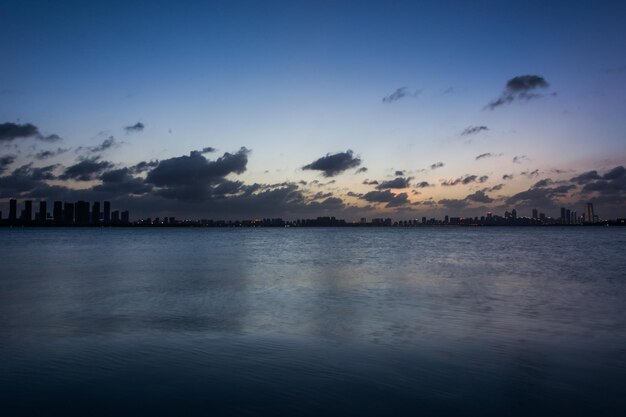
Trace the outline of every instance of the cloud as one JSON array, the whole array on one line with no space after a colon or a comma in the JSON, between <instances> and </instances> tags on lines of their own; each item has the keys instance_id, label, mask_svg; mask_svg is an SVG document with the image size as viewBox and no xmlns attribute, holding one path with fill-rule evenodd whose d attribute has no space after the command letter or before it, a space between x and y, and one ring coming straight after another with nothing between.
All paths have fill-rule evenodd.
<instances>
[{"instance_id":1,"label":"cloud","mask_svg":"<svg viewBox=\"0 0 626 417\"><path fill-rule=\"evenodd\" d=\"M474 193L467 196L466 196L465 200L474 202L483 203L490 203L494 201L494 199L490 198L483 190L479 190Z\"/></svg>"},{"instance_id":2,"label":"cloud","mask_svg":"<svg viewBox=\"0 0 626 417\"><path fill-rule=\"evenodd\" d=\"M445 164L442 162L437 162L430 165L430 169L433 170L443 167Z\"/></svg>"},{"instance_id":3,"label":"cloud","mask_svg":"<svg viewBox=\"0 0 626 417\"><path fill-rule=\"evenodd\" d=\"M346 150L348 151L334 154L328 154L303 167L302 170L313 170L322 171L322 174L326 177L333 177L346 170L357 167L361 164L361 159L353 156L353 150Z\"/></svg>"},{"instance_id":4,"label":"cloud","mask_svg":"<svg viewBox=\"0 0 626 417\"><path fill-rule=\"evenodd\" d=\"M100 179L103 183L93 187L93 191L104 193L115 196L122 195L142 195L150 192L153 188L151 185L146 183L142 178L134 177L130 168L122 168L108 171L100 175Z\"/></svg>"},{"instance_id":5,"label":"cloud","mask_svg":"<svg viewBox=\"0 0 626 417\"><path fill-rule=\"evenodd\" d=\"M356 174L364 173L368 171L368 168L366 167L362 167L358 169L355 171L355 175Z\"/></svg>"},{"instance_id":6,"label":"cloud","mask_svg":"<svg viewBox=\"0 0 626 417\"><path fill-rule=\"evenodd\" d=\"M465 185L473 183L483 183L487 181L489 177L485 175L486 176L469 175L465 175L465 176L454 179L447 180L443 180L441 184L443 186L455 186L460 184Z\"/></svg>"},{"instance_id":7,"label":"cloud","mask_svg":"<svg viewBox=\"0 0 626 417\"><path fill-rule=\"evenodd\" d=\"M70 150L58 147L56 150L42 150L38 152L34 155L36 159L41 160L43 160L51 158L60 155Z\"/></svg>"},{"instance_id":8,"label":"cloud","mask_svg":"<svg viewBox=\"0 0 626 417\"><path fill-rule=\"evenodd\" d=\"M479 155L475 157L475 160L478 160L486 158L492 158L502 156L502 153L498 154L494 154L490 152L488 152Z\"/></svg>"},{"instance_id":9,"label":"cloud","mask_svg":"<svg viewBox=\"0 0 626 417\"><path fill-rule=\"evenodd\" d=\"M362 195L362 199L369 202L378 203L389 202L393 200L395 196L391 191L387 190L383 191L371 191Z\"/></svg>"},{"instance_id":10,"label":"cloud","mask_svg":"<svg viewBox=\"0 0 626 417\"><path fill-rule=\"evenodd\" d=\"M503 180L512 180L514 176L512 175L514 174L504 174L502 177Z\"/></svg>"},{"instance_id":11,"label":"cloud","mask_svg":"<svg viewBox=\"0 0 626 417\"><path fill-rule=\"evenodd\" d=\"M545 89L549 87L549 85L543 77L536 75L524 75L514 77L507 82L504 90L500 97L487 104L486 108L493 110L498 107L512 102L518 100L528 100L543 97L543 95L535 92L541 89Z\"/></svg>"},{"instance_id":12,"label":"cloud","mask_svg":"<svg viewBox=\"0 0 626 417\"><path fill-rule=\"evenodd\" d=\"M243 147L235 153L226 153L214 161L210 161L198 152L190 152L189 156L174 157L160 161L157 166L148 172L145 181L159 188L157 192L162 197L190 201L202 201L217 194L223 194L226 189L222 184L227 183L226 176L230 174L241 174L247 169L249 150ZM228 192L232 192L234 184L228 183ZM241 187L241 183L237 183L238 191Z\"/></svg>"},{"instance_id":13,"label":"cloud","mask_svg":"<svg viewBox=\"0 0 626 417\"><path fill-rule=\"evenodd\" d=\"M520 174L529 178L533 178L539 175L539 171L540 170L536 169L532 171L529 171L529 170L521 172Z\"/></svg>"},{"instance_id":14,"label":"cloud","mask_svg":"<svg viewBox=\"0 0 626 417\"><path fill-rule=\"evenodd\" d=\"M408 197L408 193L400 193L393 196L395 197L384 206L387 208L391 208L400 207L409 203Z\"/></svg>"},{"instance_id":15,"label":"cloud","mask_svg":"<svg viewBox=\"0 0 626 417\"><path fill-rule=\"evenodd\" d=\"M399 189L408 188L410 185L411 177L406 178L402 177L398 177L394 179L389 181L384 181L375 188L381 190L386 189Z\"/></svg>"},{"instance_id":16,"label":"cloud","mask_svg":"<svg viewBox=\"0 0 626 417\"><path fill-rule=\"evenodd\" d=\"M544 187L529 188L528 190L512 195L505 200L508 205L522 205L528 207L556 208L558 204L558 199L566 195L577 187L571 184L569 185L564 185L552 188Z\"/></svg>"},{"instance_id":17,"label":"cloud","mask_svg":"<svg viewBox=\"0 0 626 417\"><path fill-rule=\"evenodd\" d=\"M400 170L396 170L395 172L395 176L404 176L404 171Z\"/></svg>"},{"instance_id":18,"label":"cloud","mask_svg":"<svg viewBox=\"0 0 626 417\"><path fill-rule=\"evenodd\" d=\"M619 194L626 198L626 169L622 166L617 166L600 177L601 178L586 182L581 191L586 194L597 192L609 195L615 195Z\"/></svg>"},{"instance_id":19,"label":"cloud","mask_svg":"<svg viewBox=\"0 0 626 417\"><path fill-rule=\"evenodd\" d=\"M128 133L133 133L140 132L144 130L145 126L143 123L139 122L138 122L133 125L128 126L124 127L125 131Z\"/></svg>"},{"instance_id":20,"label":"cloud","mask_svg":"<svg viewBox=\"0 0 626 417\"><path fill-rule=\"evenodd\" d=\"M377 185L380 183L376 180L371 180L365 179L362 183L362 184L367 185Z\"/></svg>"},{"instance_id":21,"label":"cloud","mask_svg":"<svg viewBox=\"0 0 626 417\"><path fill-rule=\"evenodd\" d=\"M3 174L11 164L15 161L16 157L16 155L7 155L0 157L0 174Z\"/></svg>"},{"instance_id":22,"label":"cloud","mask_svg":"<svg viewBox=\"0 0 626 417\"><path fill-rule=\"evenodd\" d=\"M421 92L419 89L414 92L410 92L406 86L398 88L392 93L386 96L382 99L383 103L392 103L404 98L409 97L418 97Z\"/></svg>"},{"instance_id":23,"label":"cloud","mask_svg":"<svg viewBox=\"0 0 626 417\"><path fill-rule=\"evenodd\" d=\"M63 173L59 177L59 179L65 180L88 181L97 179L104 171L113 167L112 163L108 161L100 161L98 157L94 157L90 158L87 158L77 163L66 168Z\"/></svg>"},{"instance_id":24,"label":"cloud","mask_svg":"<svg viewBox=\"0 0 626 417\"><path fill-rule=\"evenodd\" d=\"M47 136L40 133L39 129L31 123L19 124L8 122L0 124L0 142L9 142L19 138L35 138L42 141L53 142L61 140L60 136L53 134Z\"/></svg>"},{"instance_id":25,"label":"cloud","mask_svg":"<svg viewBox=\"0 0 626 417\"><path fill-rule=\"evenodd\" d=\"M527 155L521 155L519 156L514 156L514 158L512 160L513 163L516 163L520 164L525 161L530 161L530 160Z\"/></svg>"},{"instance_id":26,"label":"cloud","mask_svg":"<svg viewBox=\"0 0 626 417\"><path fill-rule=\"evenodd\" d=\"M487 131L490 129L486 126L469 126L462 131L461 136L475 135L483 131Z\"/></svg>"},{"instance_id":27,"label":"cloud","mask_svg":"<svg viewBox=\"0 0 626 417\"><path fill-rule=\"evenodd\" d=\"M468 201L464 199L442 199L437 202L437 203L445 207L445 208L458 210L467 207L468 203Z\"/></svg>"},{"instance_id":28,"label":"cloud","mask_svg":"<svg viewBox=\"0 0 626 417\"><path fill-rule=\"evenodd\" d=\"M415 188L426 188L432 186L434 186L434 184L431 185L429 182L425 181L418 182L420 183L415 184Z\"/></svg>"},{"instance_id":29,"label":"cloud","mask_svg":"<svg viewBox=\"0 0 626 417\"><path fill-rule=\"evenodd\" d=\"M118 145L118 144L113 136L110 136L110 137L106 139L99 145L89 148L90 153L99 153Z\"/></svg>"}]
</instances>

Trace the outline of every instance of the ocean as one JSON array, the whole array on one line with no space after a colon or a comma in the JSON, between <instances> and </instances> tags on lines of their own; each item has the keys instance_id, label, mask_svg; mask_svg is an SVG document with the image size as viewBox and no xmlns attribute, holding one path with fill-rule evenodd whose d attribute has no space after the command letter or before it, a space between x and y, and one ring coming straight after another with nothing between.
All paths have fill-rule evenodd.
<instances>
[{"instance_id":1,"label":"ocean","mask_svg":"<svg viewBox=\"0 0 626 417\"><path fill-rule=\"evenodd\" d=\"M454 228L349 228L227 229L177 228L0 228L0 414L5 415L188 415L349 416L626 415L626 227Z\"/></svg>"}]
</instances>

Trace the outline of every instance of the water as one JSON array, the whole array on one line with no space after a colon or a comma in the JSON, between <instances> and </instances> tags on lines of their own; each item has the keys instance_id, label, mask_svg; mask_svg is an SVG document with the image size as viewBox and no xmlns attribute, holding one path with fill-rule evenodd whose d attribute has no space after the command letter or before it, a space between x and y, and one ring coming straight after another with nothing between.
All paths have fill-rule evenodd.
<instances>
[{"instance_id":1,"label":"water","mask_svg":"<svg viewBox=\"0 0 626 417\"><path fill-rule=\"evenodd\" d=\"M289 416L350 415L626 415L626 228L425 228L421 229L0 229L0 414L5 415L283 415Z\"/></svg>"}]
</instances>

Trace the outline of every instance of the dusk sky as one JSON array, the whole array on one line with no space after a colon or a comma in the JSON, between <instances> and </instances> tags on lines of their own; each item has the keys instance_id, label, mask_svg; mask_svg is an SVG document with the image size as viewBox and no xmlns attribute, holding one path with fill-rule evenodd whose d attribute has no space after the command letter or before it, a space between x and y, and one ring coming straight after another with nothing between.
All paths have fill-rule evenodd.
<instances>
[{"instance_id":1,"label":"dusk sky","mask_svg":"<svg viewBox=\"0 0 626 417\"><path fill-rule=\"evenodd\" d=\"M111 201L115 209L129 209L132 217L174 215L181 217L233 219L268 217L298 218L331 215L350 220L371 216L406 219L436 216L477 216L514 209L527 216L533 208L557 218L561 205L582 213L586 202L593 202L600 218L625 217L626 200L626 2L379 1L203 2L44 2L4 0L0 4L0 206L5 218L9 199Z\"/></svg>"}]
</instances>

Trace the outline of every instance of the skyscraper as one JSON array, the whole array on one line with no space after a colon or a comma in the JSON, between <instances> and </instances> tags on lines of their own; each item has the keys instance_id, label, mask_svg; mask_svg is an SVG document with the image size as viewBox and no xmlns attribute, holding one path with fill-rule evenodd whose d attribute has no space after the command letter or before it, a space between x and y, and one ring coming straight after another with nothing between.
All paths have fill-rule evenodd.
<instances>
[{"instance_id":1,"label":"skyscraper","mask_svg":"<svg viewBox=\"0 0 626 417\"><path fill-rule=\"evenodd\" d=\"M110 217L110 202L108 201L104 201L104 206L103 219L105 224L111 223L110 222L111 218Z\"/></svg>"},{"instance_id":2,"label":"skyscraper","mask_svg":"<svg viewBox=\"0 0 626 417\"><path fill-rule=\"evenodd\" d=\"M100 208L100 203L98 202L94 202L92 206L91 220L91 224L96 225L100 224L100 215L101 217Z\"/></svg>"},{"instance_id":3,"label":"skyscraper","mask_svg":"<svg viewBox=\"0 0 626 417\"><path fill-rule=\"evenodd\" d=\"M124 224L128 224L129 222L129 212L127 211L123 211L121 214L121 223Z\"/></svg>"},{"instance_id":4,"label":"skyscraper","mask_svg":"<svg viewBox=\"0 0 626 417\"><path fill-rule=\"evenodd\" d=\"M64 203L63 216L65 225L70 225L74 224L74 204L72 203Z\"/></svg>"},{"instance_id":5,"label":"skyscraper","mask_svg":"<svg viewBox=\"0 0 626 417\"><path fill-rule=\"evenodd\" d=\"M16 212L17 214L17 202L15 199L11 199L10 201L9 220L11 222L15 222L17 217Z\"/></svg>"},{"instance_id":6,"label":"skyscraper","mask_svg":"<svg viewBox=\"0 0 626 417\"><path fill-rule=\"evenodd\" d=\"M47 206L46 201L40 201L39 204L39 212L38 221L41 223L45 223L47 216Z\"/></svg>"},{"instance_id":7,"label":"skyscraper","mask_svg":"<svg viewBox=\"0 0 626 417\"><path fill-rule=\"evenodd\" d=\"M80 225L89 225L89 203L84 201L79 201L75 203L75 224Z\"/></svg>"},{"instance_id":8,"label":"skyscraper","mask_svg":"<svg viewBox=\"0 0 626 417\"><path fill-rule=\"evenodd\" d=\"M589 222L594 222L594 218L595 218L593 203L587 203L587 212L586 221Z\"/></svg>"},{"instance_id":9,"label":"skyscraper","mask_svg":"<svg viewBox=\"0 0 626 417\"><path fill-rule=\"evenodd\" d=\"M533 209L532 212L532 218L534 219L538 219L538 213L537 209Z\"/></svg>"},{"instance_id":10,"label":"skyscraper","mask_svg":"<svg viewBox=\"0 0 626 417\"><path fill-rule=\"evenodd\" d=\"M560 219L560 223L563 224L567 223L566 222L566 209L563 207L562 206L560 210L561 212Z\"/></svg>"},{"instance_id":11,"label":"skyscraper","mask_svg":"<svg viewBox=\"0 0 626 417\"><path fill-rule=\"evenodd\" d=\"M32 200L26 200L24 203L24 215L23 220L28 223L32 221Z\"/></svg>"},{"instance_id":12,"label":"skyscraper","mask_svg":"<svg viewBox=\"0 0 626 417\"><path fill-rule=\"evenodd\" d=\"M56 201L54 202L53 213L53 219L55 224L61 224L63 221L63 203L60 201Z\"/></svg>"}]
</instances>

